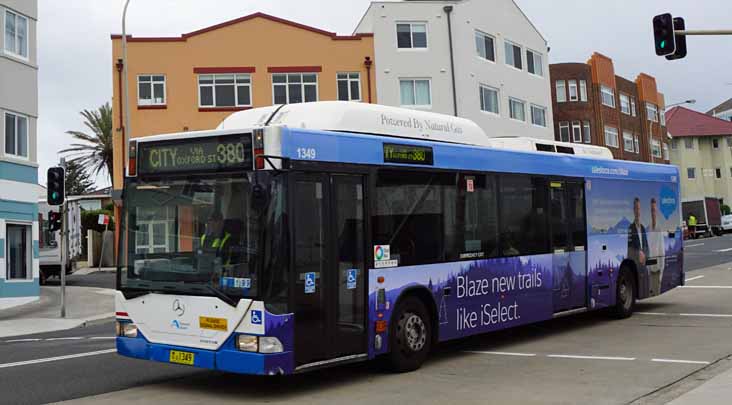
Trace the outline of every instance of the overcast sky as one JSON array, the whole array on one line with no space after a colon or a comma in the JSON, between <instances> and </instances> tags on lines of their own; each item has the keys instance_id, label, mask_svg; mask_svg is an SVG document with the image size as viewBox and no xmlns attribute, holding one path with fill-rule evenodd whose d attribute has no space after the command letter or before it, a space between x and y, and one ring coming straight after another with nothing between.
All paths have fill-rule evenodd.
<instances>
[{"instance_id":1,"label":"overcast sky","mask_svg":"<svg viewBox=\"0 0 732 405\"><path fill-rule=\"evenodd\" d=\"M732 28L732 8L727 0L615 0L607 1L585 0L516 0L519 5L547 39L551 48L548 62L585 62L595 50L614 59L617 74L633 80L640 71L656 77L660 91L665 93L667 104L688 99L698 100L694 108L705 112L732 95L732 37L689 37L688 42L689 55L685 60L670 62L654 54L652 38L651 20L654 15L665 12L685 17L688 29ZM123 0L39 0L38 44L39 62L39 123L38 127L39 179L44 184L46 169L59 161L58 152L72 142L65 130L85 130L79 111L95 108L111 100L112 88L111 33L121 33L121 16ZM331 31L350 34L369 5L370 0L131 0L127 20L128 33L138 36L174 36L259 11ZM110 184L106 178L100 177L97 184L104 186ZM472 0L490 2L499 0Z\"/></svg>"}]
</instances>

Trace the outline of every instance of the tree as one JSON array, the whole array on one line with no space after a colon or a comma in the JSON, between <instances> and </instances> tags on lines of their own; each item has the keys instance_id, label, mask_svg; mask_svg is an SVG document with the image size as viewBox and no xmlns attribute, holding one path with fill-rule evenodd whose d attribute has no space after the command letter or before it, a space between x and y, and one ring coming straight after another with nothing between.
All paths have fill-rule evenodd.
<instances>
[{"instance_id":1,"label":"tree","mask_svg":"<svg viewBox=\"0 0 732 405\"><path fill-rule=\"evenodd\" d=\"M75 161L70 161L66 163L65 180L65 190L67 195L81 195L91 190L95 183L89 178L89 174Z\"/></svg>"},{"instance_id":2,"label":"tree","mask_svg":"<svg viewBox=\"0 0 732 405\"><path fill-rule=\"evenodd\" d=\"M113 135L112 131L113 127L112 110L109 103L106 103L95 110L84 110L80 113L84 118L84 125L92 131L92 135L79 131L66 131L72 137L86 143L73 143L70 148L64 149L59 153L67 153L69 158L69 162L73 162L84 168L89 175L97 176L101 171L106 171L108 178L111 180L113 169Z\"/></svg>"}]
</instances>

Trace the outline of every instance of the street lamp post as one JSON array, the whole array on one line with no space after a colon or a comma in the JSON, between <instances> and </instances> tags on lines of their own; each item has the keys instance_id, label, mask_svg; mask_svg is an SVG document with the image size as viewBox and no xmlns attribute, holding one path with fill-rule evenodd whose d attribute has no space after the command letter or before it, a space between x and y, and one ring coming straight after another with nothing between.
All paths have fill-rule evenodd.
<instances>
[{"instance_id":1,"label":"street lamp post","mask_svg":"<svg viewBox=\"0 0 732 405\"><path fill-rule=\"evenodd\" d=\"M681 102L671 104L665 107L665 110L667 110L673 107L686 104L695 104L697 100L693 99L689 99Z\"/></svg>"},{"instance_id":2,"label":"street lamp post","mask_svg":"<svg viewBox=\"0 0 732 405\"><path fill-rule=\"evenodd\" d=\"M130 136L129 112L128 91L128 75L127 52L126 21L126 14L130 0L126 0L123 11L122 22L122 43L123 85L123 93L122 95L124 107L124 129L123 133L124 137L123 142L122 151L124 158L123 174L126 171L129 165L129 155L126 149L128 147Z\"/></svg>"}]
</instances>

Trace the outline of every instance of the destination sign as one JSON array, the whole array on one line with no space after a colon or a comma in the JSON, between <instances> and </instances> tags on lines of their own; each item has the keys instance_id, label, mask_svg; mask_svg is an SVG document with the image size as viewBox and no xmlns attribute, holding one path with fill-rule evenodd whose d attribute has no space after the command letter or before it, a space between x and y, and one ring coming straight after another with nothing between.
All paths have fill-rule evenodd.
<instances>
[{"instance_id":1,"label":"destination sign","mask_svg":"<svg viewBox=\"0 0 732 405\"><path fill-rule=\"evenodd\" d=\"M161 174L185 172L216 171L237 169L246 170L253 170L252 141L251 134L244 134L158 142L140 142L138 148L138 174Z\"/></svg>"},{"instance_id":2,"label":"destination sign","mask_svg":"<svg viewBox=\"0 0 732 405\"><path fill-rule=\"evenodd\" d=\"M387 163L413 164L426 165L434 165L432 147L385 143L384 142L383 147L384 162Z\"/></svg>"}]
</instances>

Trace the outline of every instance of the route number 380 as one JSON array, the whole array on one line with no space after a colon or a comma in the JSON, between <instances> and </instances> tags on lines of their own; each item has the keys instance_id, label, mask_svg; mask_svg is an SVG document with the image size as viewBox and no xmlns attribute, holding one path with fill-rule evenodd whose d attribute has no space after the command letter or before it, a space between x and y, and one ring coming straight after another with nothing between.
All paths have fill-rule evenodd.
<instances>
[{"instance_id":1,"label":"route number 380","mask_svg":"<svg viewBox=\"0 0 732 405\"><path fill-rule=\"evenodd\" d=\"M304 159L315 160L316 158L316 150L313 148L297 148L297 154L299 159Z\"/></svg>"}]
</instances>

